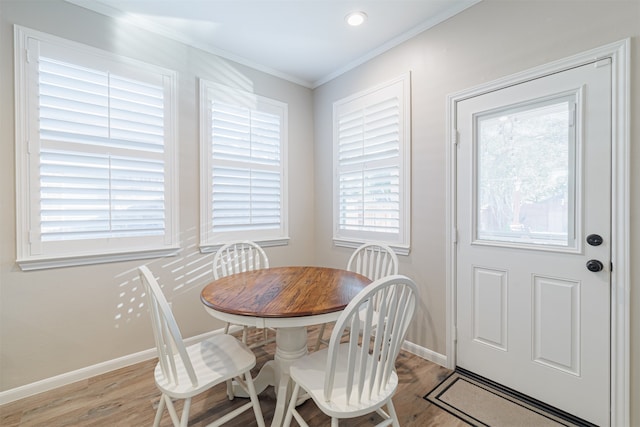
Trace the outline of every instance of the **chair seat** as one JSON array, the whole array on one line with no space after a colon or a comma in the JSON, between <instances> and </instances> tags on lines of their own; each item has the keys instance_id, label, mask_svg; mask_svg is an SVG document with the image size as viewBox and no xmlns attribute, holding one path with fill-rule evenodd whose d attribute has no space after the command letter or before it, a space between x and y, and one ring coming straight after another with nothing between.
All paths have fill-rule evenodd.
<instances>
[{"instance_id":1,"label":"chair seat","mask_svg":"<svg viewBox=\"0 0 640 427\"><path fill-rule=\"evenodd\" d=\"M186 398L199 393L211 387L211 386L241 375L255 366L256 362L255 356L251 350L244 344L231 335L221 334L186 347L187 352L190 358L197 376L198 383L194 388L179 355L175 355L175 361L178 379L177 384L172 384L165 380L159 363L155 369L155 383L161 391L174 398Z\"/></svg>"},{"instance_id":2,"label":"chair seat","mask_svg":"<svg viewBox=\"0 0 640 427\"><path fill-rule=\"evenodd\" d=\"M320 408L325 413L330 416L340 418L350 418L360 416L371 412L383 406L394 393L398 384L398 378L396 373L392 372L387 386L372 398L364 399L359 403L346 402L347 362L349 345L346 343L339 346L338 351L334 383L331 400L327 402L324 396L324 384L327 367L328 348L314 352L294 362L290 367L291 378L303 388ZM369 376L365 381L365 391L369 381ZM358 366L354 369L358 371Z\"/></svg>"}]
</instances>

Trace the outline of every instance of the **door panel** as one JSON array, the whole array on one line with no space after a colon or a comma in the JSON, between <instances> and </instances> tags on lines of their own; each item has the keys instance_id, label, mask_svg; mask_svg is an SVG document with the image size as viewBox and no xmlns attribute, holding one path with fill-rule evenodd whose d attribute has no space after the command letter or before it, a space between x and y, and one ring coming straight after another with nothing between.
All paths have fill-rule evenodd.
<instances>
[{"instance_id":1,"label":"door panel","mask_svg":"<svg viewBox=\"0 0 640 427\"><path fill-rule=\"evenodd\" d=\"M580 326L580 282L533 275L533 314L532 318L533 338L533 360L538 363L563 372L580 376L579 355L581 331Z\"/></svg>"},{"instance_id":2,"label":"door panel","mask_svg":"<svg viewBox=\"0 0 640 427\"><path fill-rule=\"evenodd\" d=\"M507 272L502 270L474 267L473 284L473 340L507 351L507 283Z\"/></svg>"},{"instance_id":3,"label":"door panel","mask_svg":"<svg viewBox=\"0 0 640 427\"><path fill-rule=\"evenodd\" d=\"M457 365L599 425L609 425L610 314L611 110L610 66L600 61L460 101L457 105L456 120L459 139L456 157L456 226L458 230L456 288ZM595 246L586 242L589 233L602 236L602 244ZM603 265L602 271L590 271L585 264L595 259Z\"/></svg>"}]
</instances>

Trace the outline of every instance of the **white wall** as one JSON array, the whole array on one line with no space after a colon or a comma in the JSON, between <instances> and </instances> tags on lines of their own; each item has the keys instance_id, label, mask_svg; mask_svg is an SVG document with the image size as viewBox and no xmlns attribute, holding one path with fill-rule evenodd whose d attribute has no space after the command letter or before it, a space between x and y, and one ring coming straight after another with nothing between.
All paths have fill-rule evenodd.
<instances>
[{"instance_id":1,"label":"white wall","mask_svg":"<svg viewBox=\"0 0 640 427\"><path fill-rule=\"evenodd\" d=\"M1 0L0 6L0 236L0 390L6 390L151 348L154 343L146 309L140 310L140 289L134 289L135 267L146 262L158 276L186 338L224 326L206 314L199 300L199 290L210 280L212 255L201 255L197 249L199 213L198 88L197 78L202 77L248 90L289 104L289 196L292 201L289 212L291 241L288 246L265 249L272 265L310 264L313 260L313 230L308 224L314 220L313 197L312 92L308 89L132 27L60 0L24 1ZM15 197L13 83L13 24L21 25L178 71L180 232L182 252L178 257L26 272L22 272L15 263Z\"/></svg>"},{"instance_id":2,"label":"white wall","mask_svg":"<svg viewBox=\"0 0 640 427\"><path fill-rule=\"evenodd\" d=\"M640 171L632 165L640 164L640 123L637 119L640 109L640 1L500 1L486 0L474 6L361 66L327 83L314 91L315 140L316 258L318 265L345 266L350 250L332 247L331 191L332 149L332 102L395 77L408 70L412 71L412 248L409 257L400 257L400 272L414 278L420 286L422 294L422 307L409 334L410 340L439 354L446 354L445 256L446 252L445 208L446 162L446 96L476 85L632 36L631 175L632 197L631 216L633 220L631 229L632 317L632 368L634 425L640 425L640 294L635 285L640 280L640 247L640 232L637 217L640 212Z\"/></svg>"}]
</instances>

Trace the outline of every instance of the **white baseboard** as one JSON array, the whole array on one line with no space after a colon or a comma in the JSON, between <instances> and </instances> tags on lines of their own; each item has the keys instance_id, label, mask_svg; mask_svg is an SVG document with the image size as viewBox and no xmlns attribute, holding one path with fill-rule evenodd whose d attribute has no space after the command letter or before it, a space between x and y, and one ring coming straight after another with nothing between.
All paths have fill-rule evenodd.
<instances>
[{"instance_id":1,"label":"white baseboard","mask_svg":"<svg viewBox=\"0 0 640 427\"><path fill-rule=\"evenodd\" d=\"M12 402L27 397L99 375L157 357L156 348L146 350L114 359L45 379L4 391L0 392L0 405ZM186 339L184 341L186 346L210 337L217 334L223 333L223 328ZM233 325L230 332L235 332ZM236 327L238 331L242 328Z\"/></svg>"},{"instance_id":2,"label":"white baseboard","mask_svg":"<svg viewBox=\"0 0 640 427\"><path fill-rule=\"evenodd\" d=\"M402 349L403 349L424 359L437 364L444 367L447 367L447 356L441 354L424 347L422 347L414 343L407 341L403 343Z\"/></svg>"},{"instance_id":3,"label":"white baseboard","mask_svg":"<svg viewBox=\"0 0 640 427\"><path fill-rule=\"evenodd\" d=\"M6 404L17 400L83 380L115 370L151 359L156 357L156 349L152 348L140 352L103 362L73 371L0 392L0 405ZM445 356L410 342L406 341L401 348L422 358L445 367L448 359ZM186 339L184 344L189 345L217 334L223 333L223 329L213 331ZM240 326L232 325L230 329L231 333L241 330Z\"/></svg>"}]
</instances>

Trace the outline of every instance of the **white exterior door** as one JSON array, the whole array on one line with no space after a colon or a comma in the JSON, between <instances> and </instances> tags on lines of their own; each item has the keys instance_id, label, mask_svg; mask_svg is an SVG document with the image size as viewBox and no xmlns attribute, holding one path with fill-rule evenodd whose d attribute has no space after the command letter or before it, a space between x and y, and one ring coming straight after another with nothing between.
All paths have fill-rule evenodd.
<instances>
[{"instance_id":1,"label":"white exterior door","mask_svg":"<svg viewBox=\"0 0 640 427\"><path fill-rule=\"evenodd\" d=\"M460 101L455 115L458 135L456 170L456 226L457 230L456 291L457 365L598 425L609 425L610 385L611 156L611 66L609 60L603 60Z\"/></svg>"}]
</instances>

